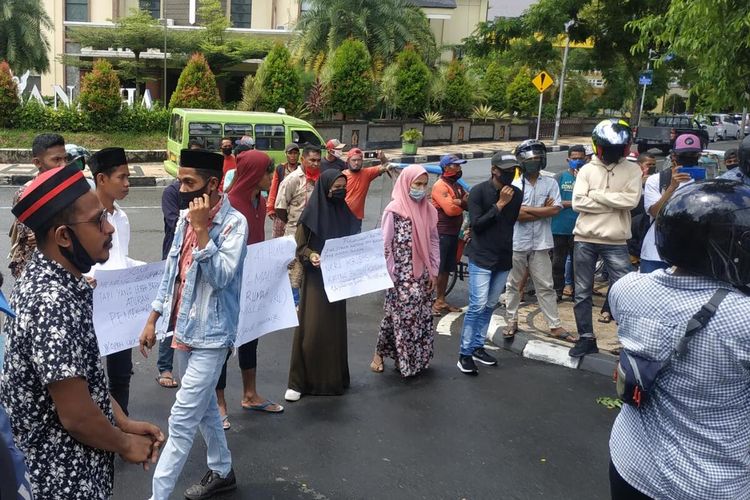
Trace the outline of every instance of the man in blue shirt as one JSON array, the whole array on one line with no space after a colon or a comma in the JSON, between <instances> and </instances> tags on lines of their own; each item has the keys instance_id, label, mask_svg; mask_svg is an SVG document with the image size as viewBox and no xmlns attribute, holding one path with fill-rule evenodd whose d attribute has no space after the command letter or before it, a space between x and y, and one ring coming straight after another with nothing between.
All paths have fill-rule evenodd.
<instances>
[{"instance_id":1,"label":"man in blue shirt","mask_svg":"<svg viewBox=\"0 0 750 500\"><path fill-rule=\"evenodd\" d=\"M552 229L554 245L553 252L553 262L552 266L554 287L559 301L563 298L563 291L566 287L565 276L566 261L573 258L574 238L573 231L578 215L572 208L573 190L578 169L582 167L586 162L585 148L581 145L575 145L570 147L567 160L569 169L556 176L559 188L563 208L552 220ZM567 295L572 295L572 287L569 288Z\"/></svg>"}]
</instances>

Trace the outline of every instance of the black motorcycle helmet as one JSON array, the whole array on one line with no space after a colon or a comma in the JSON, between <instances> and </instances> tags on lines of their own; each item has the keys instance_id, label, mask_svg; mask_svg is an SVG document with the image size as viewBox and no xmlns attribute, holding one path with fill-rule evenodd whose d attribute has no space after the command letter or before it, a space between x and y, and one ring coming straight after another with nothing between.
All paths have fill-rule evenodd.
<instances>
[{"instance_id":1,"label":"black motorcycle helmet","mask_svg":"<svg viewBox=\"0 0 750 500\"><path fill-rule=\"evenodd\" d=\"M632 132L628 123L621 119L612 118L604 120L595 127L592 133L592 139L595 154L601 161L607 165L618 162L621 158L625 157L629 154L632 141Z\"/></svg>"},{"instance_id":2,"label":"black motorcycle helmet","mask_svg":"<svg viewBox=\"0 0 750 500\"><path fill-rule=\"evenodd\" d=\"M657 250L663 260L686 271L732 284L737 287L747 287L750 283L750 187L735 181L719 179L690 184L679 189L663 207L657 216L655 238Z\"/></svg>"},{"instance_id":3,"label":"black motorcycle helmet","mask_svg":"<svg viewBox=\"0 0 750 500\"><path fill-rule=\"evenodd\" d=\"M739 162L738 166L741 172L746 175L750 175L750 134L743 139L738 151L738 156Z\"/></svg>"},{"instance_id":4,"label":"black motorcycle helmet","mask_svg":"<svg viewBox=\"0 0 750 500\"><path fill-rule=\"evenodd\" d=\"M525 141L524 141L516 147L514 153L519 164L523 167L524 161L536 158L541 158L540 170L545 169L547 164L547 148L543 143L537 140L530 139Z\"/></svg>"}]
</instances>

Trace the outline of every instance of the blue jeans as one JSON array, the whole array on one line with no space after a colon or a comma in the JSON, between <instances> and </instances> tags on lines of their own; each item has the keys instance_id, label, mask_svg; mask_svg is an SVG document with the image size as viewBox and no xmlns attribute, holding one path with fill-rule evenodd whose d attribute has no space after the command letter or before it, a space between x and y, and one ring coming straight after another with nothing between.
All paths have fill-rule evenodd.
<instances>
[{"instance_id":1,"label":"blue jeans","mask_svg":"<svg viewBox=\"0 0 750 500\"><path fill-rule=\"evenodd\" d=\"M575 298L574 313L579 337L594 337L592 314L592 301L594 276L597 259L601 257L608 273L610 286L626 274L633 270L626 245L612 245L581 242L576 241L574 249L574 264Z\"/></svg>"},{"instance_id":2,"label":"blue jeans","mask_svg":"<svg viewBox=\"0 0 750 500\"><path fill-rule=\"evenodd\" d=\"M160 374L166 372L173 372L173 361L174 349L171 347L172 343L172 336L169 335L159 342L159 350L157 364L157 368Z\"/></svg>"},{"instance_id":3,"label":"blue jeans","mask_svg":"<svg viewBox=\"0 0 750 500\"><path fill-rule=\"evenodd\" d=\"M484 346L492 313L506 284L509 270L501 271L494 271L477 266L470 258L468 267L469 277L469 304L465 315L461 337L460 355L471 356L475 350Z\"/></svg>"},{"instance_id":4,"label":"blue jeans","mask_svg":"<svg viewBox=\"0 0 750 500\"><path fill-rule=\"evenodd\" d=\"M151 498L155 500L168 499L172 492L190 451L196 431L200 430L207 447L207 464L209 469L226 478L232 466L230 453L223 428L216 397L215 389L228 349L224 348L208 349L199 348L189 351L175 350L180 372L181 386L176 395L176 399L169 418L169 437L161 453L154 473L152 485L153 491Z\"/></svg>"},{"instance_id":5,"label":"blue jeans","mask_svg":"<svg viewBox=\"0 0 750 500\"><path fill-rule=\"evenodd\" d=\"M640 272L644 274L648 274L660 269L666 269L670 267L667 263L660 261L655 261L642 259L640 263Z\"/></svg>"},{"instance_id":6,"label":"blue jeans","mask_svg":"<svg viewBox=\"0 0 750 500\"><path fill-rule=\"evenodd\" d=\"M574 282L573 281L573 262L569 254L566 259L564 271L564 282L565 286L572 286Z\"/></svg>"}]
</instances>

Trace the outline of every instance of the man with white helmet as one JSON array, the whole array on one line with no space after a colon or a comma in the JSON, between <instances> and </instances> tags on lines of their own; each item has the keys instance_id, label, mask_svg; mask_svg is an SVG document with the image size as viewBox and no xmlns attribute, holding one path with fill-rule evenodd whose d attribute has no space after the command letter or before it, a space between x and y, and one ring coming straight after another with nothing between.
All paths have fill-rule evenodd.
<instances>
[{"instance_id":1,"label":"man with white helmet","mask_svg":"<svg viewBox=\"0 0 750 500\"><path fill-rule=\"evenodd\" d=\"M622 120L609 119L601 122L595 127L592 136L595 154L590 163L583 166L578 173L573 193L572 207L579 214L574 231L575 238L574 261L575 301L574 312L579 335L579 339L569 353L573 357L579 357L598 352L592 321L592 299L595 268L598 257L603 259L609 273L610 285L632 270L626 242L631 236L631 210L638 205L642 194L641 169L637 164L628 161L624 158L629 152L632 140L632 133L628 124Z\"/></svg>"}]
</instances>

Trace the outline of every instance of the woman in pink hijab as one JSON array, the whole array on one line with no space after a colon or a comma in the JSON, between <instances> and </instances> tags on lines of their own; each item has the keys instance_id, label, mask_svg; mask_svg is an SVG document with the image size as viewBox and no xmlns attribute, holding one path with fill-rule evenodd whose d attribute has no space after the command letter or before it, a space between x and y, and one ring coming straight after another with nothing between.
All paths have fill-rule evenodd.
<instances>
[{"instance_id":1,"label":"woman in pink hijab","mask_svg":"<svg viewBox=\"0 0 750 500\"><path fill-rule=\"evenodd\" d=\"M439 266L439 235L437 231L437 211L427 199L428 175L421 165L409 165L399 176L392 192L392 200L385 210L382 221L387 267L395 286L386 292L384 308L385 315L381 323L376 351L370 368L378 374L384 370L383 357L395 359L396 367L404 378L412 376L427 368L433 355L434 331L432 321L432 306L434 302L435 281Z\"/></svg>"}]
</instances>

